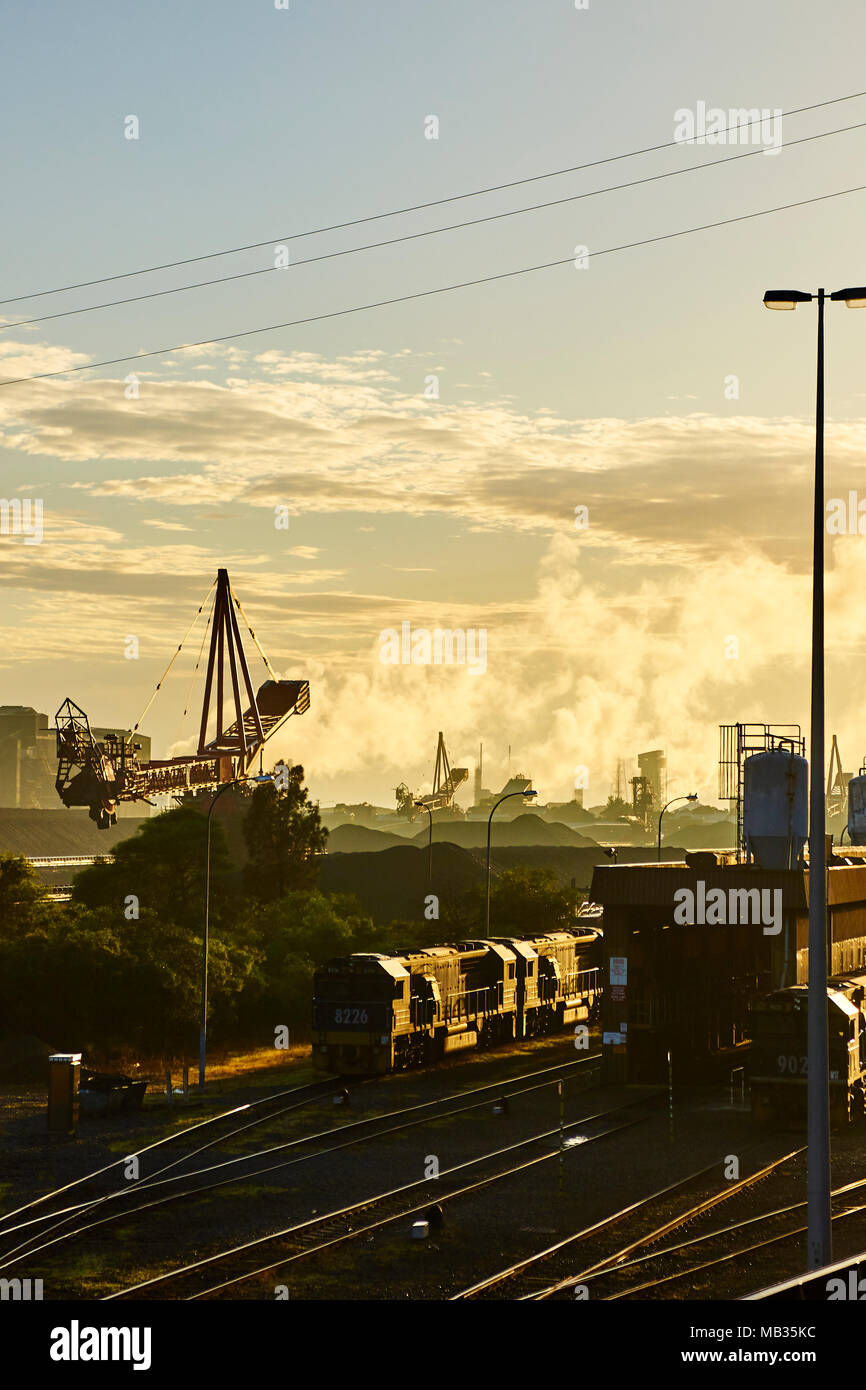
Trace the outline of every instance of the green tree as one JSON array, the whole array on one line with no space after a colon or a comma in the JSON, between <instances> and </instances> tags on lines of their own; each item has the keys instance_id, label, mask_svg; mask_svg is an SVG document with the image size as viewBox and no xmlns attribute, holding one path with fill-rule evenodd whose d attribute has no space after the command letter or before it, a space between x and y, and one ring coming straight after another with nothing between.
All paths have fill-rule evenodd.
<instances>
[{"instance_id":1,"label":"green tree","mask_svg":"<svg viewBox=\"0 0 866 1390\"><path fill-rule=\"evenodd\" d=\"M576 909L585 897L580 890L561 885L553 872L549 869L520 865L503 872L491 881L490 904L490 929L493 936L529 936L546 933L574 923ZM484 934L486 914L486 885L482 882L466 890L445 911L436 936L441 939L443 930L448 933L448 939L478 937ZM431 943L437 923L426 924L426 945Z\"/></svg>"},{"instance_id":2,"label":"green tree","mask_svg":"<svg viewBox=\"0 0 866 1390\"><path fill-rule=\"evenodd\" d=\"M74 903L53 908L32 932L0 943L0 1011L9 1030L36 1034L58 1048L84 1051L90 1061L130 1050L166 1059L194 1054L198 1037L201 937L145 909L138 920L128 920L112 906L89 908ZM214 1041L227 1040L235 1023L238 996L257 962L257 953L246 946L217 937L211 940L209 954L209 1033Z\"/></svg>"},{"instance_id":3,"label":"green tree","mask_svg":"<svg viewBox=\"0 0 866 1390\"><path fill-rule=\"evenodd\" d=\"M131 921L145 912L160 921L175 923L200 933L204 918L207 818L191 807L181 807L144 821L131 838L118 843L113 850L113 860L102 860L78 874L73 883L72 900L91 908L111 907ZM233 900L230 865L221 826L214 817L211 824L210 897L211 920L215 927L227 916Z\"/></svg>"},{"instance_id":4,"label":"green tree","mask_svg":"<svg viewBox=\"0 0 866 1390\"><path fill-rule=\"evenodd\" d=\"M107 1048L118 1043L169 1058L194 1051L198 1025L201 954L205 904L207 820L197 809L181 806L144 822L133 837L116 845L112 860L103 860L79 873L73 884L72 904L65 916L65 933L86 944L83 962L104 951L118 955L111 989L113 999L122 1004L116 1026L93 1005L94 987L106 989L104 964L97 959L90 987L82 980L84 1003L73 1012L75 1028L88 1039L96 1038ZM254 944L236 931L239 904L221 825L214 817L211 826L209 977L209 1036L227 1041L234 1024L238 997L258 958ZM55 997L53 959L62 959L62 951L50 960L42 956L44 988ZM62 932L53 945L62 945Z\"/></svg>"},{"instance_id":5,"label":"green tree","mask_svg":"<svg viewBox=\"0 0 866 1390\"><path fill-rule=\"evenodd\" d=\"M24 856L8 853L0 853L0 935L5 938L16 935L29 929L39 917L39 910L44 904L45 891L29 861Z\"/></svg>"},{"instance_id":6,"label":"green tree","mask_svg":"<svg viewBox=\"0 0 866 1390\"><path fill-rule=\"evenodd\" d=\"M293 891L314 888L318 870L317 856L324 852L328 833L321 825L318 807L308 801L308 790L303 785L304 769L300 766L289 768L283 763L277 770L278 782L261 784L254 790L244 822L244 833L249 859L244 871L244 885L249 895L263 902L271 902Z\"/></svg>"},{"instance_id":7,"label":"green tree","mask_svg":"<svg viewBox=\"0 0 866 1390\"><path fill-rule=\"evenodd\" d=\"M243 1027L270 1035L279 1023L304 1031L309 1028L314 969L330 957L377 948L377 929L350 898L330 897L315 891L294 890L267 904L250 906L245 920L240 923L238 931L256 953L256 963L246 983L239 1006Z\"/></svg>"}]
</instances>

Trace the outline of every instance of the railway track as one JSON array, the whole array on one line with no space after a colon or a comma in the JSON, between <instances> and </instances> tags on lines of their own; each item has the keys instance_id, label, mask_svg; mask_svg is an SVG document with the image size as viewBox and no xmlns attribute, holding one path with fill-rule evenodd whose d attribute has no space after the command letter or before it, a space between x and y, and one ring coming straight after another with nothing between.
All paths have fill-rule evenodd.
<instances>
[{"instance_id":1,"label":"railway track","mask_svg":"<svg viewBox=\"0 0 866 1390\"><path fill-rule=\"evenodd\" d=\"M666 1291L682 1279L697 1277L737 1260L753 1259L806 1234L807 1226L801 1222L799 1214L806 1213L807 1202L798 1202L756 1215L627 1262L609 1273L606 1291L600 1295L608 1301L650 1294L657 1290ZM731 1238L755 1228L766 1230L777 1225L782 1227L761 1239L733 1249L727 1248ZM837 1211L831 1218L835 1227L847 1219L866 1214L866 1203L860 1203ZM847 1184L833 1192L835 1199L857 1192L864 1196L865 1179ZM695 1263L689 1263L698 1247L704 1247L703 1256ZM647 1270L652 1275L659 1266L665 1271L646 1278Z\"/></svg>"},{"instance_id":2,"label":"railway track","mask_svg":"<svg viewBox=\"0 0 866 1390\"><path fill-rule=\"evenodd\" d=\"M115 1222L128 1221L168 1204L202 1197L233 1184L248 1182L362 1143L487 1106L492 1093L509 1100L578 1076L590 1078L600 1059L596 1053L453 1094L322 1129L191 1171L169 1172L184 1167L193 1158L333 1092L345 1078L328 1078L233 1109L139 1150L140 1155L256 1106L292 1097L292 1103L233 1128L138 1180L67 1208L42 1212L13 1226L0 1224L0 1239L28 1230L27 1237L0 1253L0 1273L24 1261L59 1253L58 1248L79 1237L85 1237ZM84 1183L99 1178L126 1161L122 1159L7 1214L0 1222L7 1221ZM309 1153L251 1169L250 1164L305 1145L326 1143ZM140 1195L148 1196L146 1202L137 1201Z\"/></svg>"},{"instance_id":3,"label":"railway track","mask_svg":"<svg viewBox=\"0 0 866 1390\"><path fill-rule=\"evenodd\" d=\"M560 1127L549 1129L442 1170L435 1178L422 1178L382 1192L370 1194L352 1203L210 1255L108 1295L106 1301L128 1297L164 1297L167 1285L175 1288L174 1296L190 1301L223 1295L252 1280L262 1280L292 1265L362 1236L371 1236L392 1224L420 1214L433 1214L434 1221L444 1205L555 1159L562 1160L569 1150L558 1143L561 1133L599 1122L604 1125L600 1133L581 1137L581 1148L643 1123L649 1116L632 1116L628 1112L639 1106L651 1110L654 1100L644 1097L629 1104L583 1116ZM255 1263L261 1250L278 1242L281 1247L277 1256L264 1264ZM488 1165L494 1169L467 1184L462 1181L462 1174ZM547 1151L511 1162L519 1152L544 1143ZM217 1267L223 1266L222 1276L217 1283L210 1282Z\"/></svg>"},{"instance_id":4,"label":"railway track","mask_svg":"<svg viewBox=\"0 0 866 1390\"><path fill-rule=\"evenodd\" d=\"M57 1225L63 1225L109 1201L128 1196L155 1181L158 1177L210 1148L229 1142L243 1132L307 1105L330 1094L343 1078L319 1080L234 1107L189 1126L179 1129L81 1177L25 1203L0 1216L0 1240L28 1228L61 1218ZM292 1103L233 1129L183 1155L130 1187L129 1183L96 1197L60 1209L50 1208L10 1226L12 1220L56 1200L76 1188L95 1183L126 1164L132 1156L137 1159L228 1119L293 1096ZM31 1244L28 1240L22 1246L4 1250L0 1255L1 1262ZM48 1233L43 1229L39 1238ZM0 1269L9 1267L0 1263Z\"/></svg>"},{"instance_id":5,"label":"railway track","mask_svg":"<svg viewBox=\"0 0 866 1390\"><path fill-rule=\"evenodd\" d=\"M452 1296L452 1302L497 1294L519 1301L537 1301L563 1295L574 1297L577 1288L584 1297L608 1297L602 1280L615 1281L628 1258L751 1187L800 1155L804 1150L797 1149L773 1160L738 1182L719 1181L724 1167L722 1159L639 1199L563 1239L501 1270ZM583 1245L595 1253L595 1258L579 1272L551 1282L552 1266L566 1258L570 1260L575 1247ZM625 1221L640 1231L626 1245L602 1254L602 1241L605 1233ZM703 1192L698 1201L670 1214L670 1204L691 1187L697 1187ZM540 1267L548 1264L547 1274L540 1274ZM641 1264L641 1258L635 1258L630 1264ZM662 1212L666 1217L658 1224Z\"/></svg>"}]
</instances>

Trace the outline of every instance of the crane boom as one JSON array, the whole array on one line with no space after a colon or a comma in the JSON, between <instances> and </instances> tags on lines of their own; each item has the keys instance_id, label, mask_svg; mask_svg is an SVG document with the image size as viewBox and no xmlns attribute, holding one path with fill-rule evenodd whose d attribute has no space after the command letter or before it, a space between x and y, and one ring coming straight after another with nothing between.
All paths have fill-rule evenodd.
<instances>
[{"instance_id":1,"label":"crane boom","mask_svg":"<svg viewBox=\"0 0 866 1390\"><path fill-rule=\"evenodd\" d=\"M264 743L293 714L304 714L311 705L307 680L267 680L254 692L238 626L227 569L218 570L211 639L197 753L163 760L139 761L140 743L111 733L100 742L94 738L86 713L68 697L55 715L58 767L55 786L65 806L88 806L90 817L103 829L116 822L117 802L145 800L158 793L177 794L220 784L247 775ZM231 703L225 699L227 666L231 691ZM215 734L209 737L212 704Z\"/></svg>"}]
</instances>

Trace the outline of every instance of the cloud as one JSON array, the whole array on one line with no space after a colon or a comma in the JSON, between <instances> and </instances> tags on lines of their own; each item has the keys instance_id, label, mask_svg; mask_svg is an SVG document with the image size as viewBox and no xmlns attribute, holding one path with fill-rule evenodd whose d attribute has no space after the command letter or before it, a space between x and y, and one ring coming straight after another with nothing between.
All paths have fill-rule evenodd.
<instances>
[{"instance_id":1,"label":"cloud","mask_svg":"<svg viewBox=\"0 0 866 1390\"><path fill-rule=\"evenodd\" d=\"M590 801L604 800L617 759L648 747L667 746L672 787L698 785L704 798L714 799L717 724L741 719L804 720L807 712L812 425L800 420L693 414L639 419L567 419L551 411L526 412L501 399L477 405L425 401L393 381L403 354L359 353L330 362L311 354L243 354L206 357L209 378L147 380L137 401L125 400L122 383L81 377L0 391L0 443L68 478L47 496L42 546L0 537L8 601L0 621L0 657L10 698L32 703L27 671L38 670L46 707L54 701L60 672L80 680L81 699L98 698L100 722L146 696L204 598L217 566L224 564L265 649L282 674L311 679L313 709L279 736L274 752L304 760L317 795L340 796L348 783L389 801L396 782L429 779L437 730L445 730L453 760L470 763L482 738L495 771L508 743L546 798L570 797L574 765L590 767ZM444 518L463 533L461 574L472 573L475 539L533 539L505 585L476 573L477 602L453 601L450 569L437 550L443 527L413 542L412 564L389 567L396 593L360 591L354 573L313 563L334 549L334 518L362 513L352 531L376 532L404 517ZM858 600L866 540L828 536L828 707L849 768L860 756L859 688L849 672L866 647L866 616ZM489 669L481 676L457 668L383 667L378 660L378 633L407 619L416 627L486 627ZM866 422L854 421L827 430L828 496L865 488ZM244 522L279 504L310 520L301 544L275 554L262 539L246 541ZM232 528L199 539L179 517L204 507ZM163 750L179 736L157 701L148 730ZM131 543L126 534L141 505L157 544ZM122 638L131 631L141 638L142 664L123 661ZM4 486L7 497L21 489L20 464ZM401 573L415 575L411 600L400 593ZM575 530L575 508L587 508L588 526ZM53 349L33 349L42 367Z\"/></svg>"},{"instance_id":2,"label":"cloud","mask_svg":"<svg viewBox=\"0 0 866 1390\"><path fill-rule=\"evenodd\" d=\"M813 433L808 421L700 413L629 420L614 418L567 420L544 409L528 414L503 401L475 405L427 401L400 388L391 368L397 360L375 350L327 361L315 354L271 351L251 356L233 348L231 366L245 365L250 375L225 382L184 378L144 382L138 400L126 400L121 382L93 380L36 382L0 393L0 444L76 467L68 483L93 497L178 507L201 507L203 495L220 498L221 505L252 510L290 504L292 514L353 512L419 516L437 514L458 517L475 529L553 535L572 528L575 507L587 507L590 519L580 545L612 553L609 561L619 566L702 562L745 539L776 560L805 564ZM828 460L840 495L865 480L866 421L854 421L828 429ZM206 359L219 365L227 356L219 351ZM126 466L105 477L110 464Z\"/></svg>"},{"instance_id":3,"label":"cloud","mask_svg":"<svg viewBox=\"0 0 866 1390\"><path fill-rule=\"evenodd\" d=\"M65 371L88 361L88 355L64 347L20 342L0 336L0 382L43 372ZM27 388L9 386L6 393L9 397L16 390L20 391Z\"/></svg>"}]
</instances>

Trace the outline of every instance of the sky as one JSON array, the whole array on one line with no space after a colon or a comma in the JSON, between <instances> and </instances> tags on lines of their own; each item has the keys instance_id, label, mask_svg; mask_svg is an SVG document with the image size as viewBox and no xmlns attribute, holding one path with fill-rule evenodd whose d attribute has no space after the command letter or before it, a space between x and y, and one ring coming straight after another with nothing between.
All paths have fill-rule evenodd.
<instances>
[{"instance_id":1,"label":"sky","mask_svg":"<svg viewBox=\"0 0 866 1390\"><path fill-rule=\"evenodd\" d=\"M671 790L715 801L720 722L807 722L816 308L768 314L761 302L765 288L835 289L864 282L864 189L865 177L866 101L858 68L863 13L856 0L820 7L802 0L733 0L723 7L616 0L450 3L236 0L71 5L49 2L2 15L4 216L0 230L0 498L42 504L42 541L0 533L0 703L33 705L51 716L68 695L99 725L134 725L222 565L278 675L310 680L311 710L273 738L273 756L303 763L314 799L391 802L398 781L429 788L439 729L455 762L472 767L483 740L486 784L496 788L511 770L531 775L543 801L570 798L579 767L588 805L609 795L617 758L664 746ZM838 732L845 768L856 771L866 750L857 669L866 649L866 613L858 598L866 551L855 512L866 491L866 316L839 304L827 308L827 495L854 517L827 540L827 733ZM142 724L160 757L193 747L202 617ZM485 632L485 660L471 665L383 663L383 632ZM673 143L684 111L788 111L821 103L746 143ZM229 275L242 278L101 309L92 307ZM249 643L255 679L266 673Z\"/></svg>"}]
</instances>

